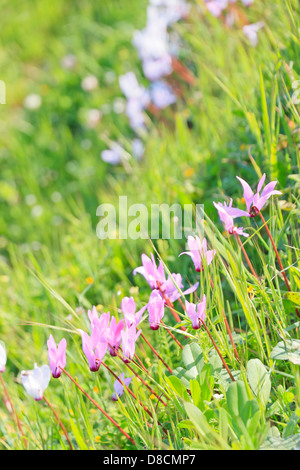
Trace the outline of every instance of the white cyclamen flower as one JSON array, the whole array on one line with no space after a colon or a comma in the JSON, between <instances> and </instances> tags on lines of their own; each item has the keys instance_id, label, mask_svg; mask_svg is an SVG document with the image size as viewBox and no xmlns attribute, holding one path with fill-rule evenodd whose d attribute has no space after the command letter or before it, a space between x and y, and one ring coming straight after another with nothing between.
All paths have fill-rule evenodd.
<instances>
[{"instance_id":1,"label":"white cyclamen flower","mask_svg":"<svg viewBox=\"0 0 300 470\"><path fill-rule=\"evenodd\" d=\"M42 400L45 389L47 388L51 377L50 369L48 365L44 365L39 367L34 363L34 370L21 371L21 377L22 383L27 393L37 401Z\"/></svg>"},{"instance_id":2,"label":"white cyclamen flower","mask_svg":"<svg viewBox=\"0 0 300 470\"><path fill-rule=\"evenodd\" d=\"M6 361L7 363L7 355L5 349L1 343L0 344L0 373L5 371Z\"/></svg>"}]
</instances>

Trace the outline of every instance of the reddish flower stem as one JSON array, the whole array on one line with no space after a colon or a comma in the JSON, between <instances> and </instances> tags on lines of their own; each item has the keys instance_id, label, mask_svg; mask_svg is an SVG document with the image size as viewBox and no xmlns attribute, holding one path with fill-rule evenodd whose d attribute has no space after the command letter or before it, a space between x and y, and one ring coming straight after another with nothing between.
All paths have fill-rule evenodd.
<instances>
[{"instance_id":1,"label":"reddish flower stem","mask_svg":"<svg viewBox=\"0 0 300 470\"><path fill-rule=\"evenodd\" d=\"M181 320L179 316L175 310L174 306L170 300L165 294L162 289L160 283L158 283L158 288L160 291L164 299L167 306L168 306L172 313L176 321L180 324ZM182 331L186 331L186 328L183 326L181 326Z\"/></svg>"},{"instance_id":2,"label":"reddish flower stem","mask_svg":"<svg viewBox=\"0 0 300 470\"><path fill-rule=\"evenodd\" d=\"M280 258L278 251L273 238L266 222L261 212L259 210L258 213L264 225L270 240L276 256L282 274L288 291L291 291L290 285ZM300 316L300 314L298 309L296 309L296 313L299 318Z\"/></svg>"},{"instance_id":3,"label":"reddish flower stem","mask_svg":"<svg viewBox=\"0 0 300 470\"><path fill-rule=\"evenodd\" d=\"M190 70L177 59L173 57L172 58L172 67L175 72L187 83L191 85L194 85L196 80L194 76L192 74Z\"/></svg>"},{"instance_id":4,"label":"reddish flower stem","mask_svg":"<svg viewBox=\"0 0 300 470\"><path fill-rule=\"evenodd\" d=\"M174 340L178 346L182 349L183 349L183 346L182 345L171 332L168 328L166 324L162 321L160 323L164 326L166 330L169 334Z\"/></svg>"},{"instance_id":5,"label":"reddish flower stem","mask_svg":"<svg viewBox=\"0 0 300 470\"><path fill-rule=\"evenodd\" d=\"M259 210L258 213L264 225L272 245L277 259L279 265L283 276L284 278L285 283L288 290L291 291L290 285L283 267L278 251L273 238L269 229L263 216Z\"/></svg>"},{"instance_id":6,"label":"reddish flower stem","mask_svg":"<svg viewBox=\"0 0 300 470\"><path fill-rule=\"evenodd\" d=\"M230 377L232 381L236 381L235 380L226 363L215 342L204 321L200 322L202 323L213 345L223 364Z\"/></svg>"},{"instance_id":7,"label":"reddish flower stem","mask_svg":"<svg viewBox=\"0 0 300 470\"><path fill-rule=\"evenodd\" d=\"M137 399L137 397L136 396L127 385L125 385L123 381L117 376L107 364L102 361L103 366L113 375L115 379L119 381L123 386L130 394L136 401ZM143 404L140 400L138 400L140 404L150 417L153 419L153 416L151 412L147 407L147 406ZM166 434L167 434L167 432L165 428L162 428ZM161 427L161 424L158 420L158 423Z\"/></svg>"},{"instance_id":8,"label":"reddish flower stem","mask_svg":"<svg viewBox=\"0 0 300 470\"><path fill-rule=\"evenodd\" d=\"M161 357L157 352L153 346L151 344L145 337L141 332L141 335L140 335L142 338L150 348L152 351L164 365L168 370L172 375L172 370Z\"/></svg>"},{"instance_id":9,"label":"reddish flower stem","mask_svg":"<svg viewBox=\"0 0 300 470\"><path fill-rule=\"evenodd\" d=\"M201 321L201 325L202 323L204 327L214 347L222 362L232 381L234 381L234 379L226 363L217 346L213 338L206 325L204 321ZM184 305L184 308L186 311L185 307Z\"/></svg>"},{"instance_id":10,"label":"reddish flower stem","mask_svg":"<svg viewBox=\"0 0 300 470\"><path fill-rule=\"evenodd\" d=\"M240 360L235 343L233 339L231 330L226 317L224 310L222 308L222 312L224 321L226 328L227 331L230 338L231 343L234 351L235 356L238 361ZM210 283L213 290L214 288L214 284L210 276Z\"/></svg>"},{"instance_id":11,"label":"reddish flower stem","mask_svg":"<svg viewBox=\"0 0 300 470\"><path fill-rule=\"evenodd\" d=\"M136 354L134 356L137 360L140 365L145 372L148 373L148 371L142 362L138 357Z\"/></svg>"},{"instance_id":12,"label":"reddish flower stem","mask_svg":"<svg viewBox=\"0 0 300 470\"><path fill-rule=\"evenodd\" d=\"M60 367L61 369L70 379L77 387L91 402L95 407L99 409L122 434L134 445L136 445L135 441L128 435L126 431L124 431L121 427L113 418L109 416L109 414L105 412L95 400L83 389L82 388L70 374L62 367Z\"/></svg>"},{"instance_id":13,"label":"reddish flower stem","mask_svg":"<svg viewBox=\"0 0 300 470\"><path fill-rule=\"evenodd\" d=\"M259 282L259 278L249 258L242 242L238 234L236 234L236 238L239 244L247 262L252 273L256 278Z\"/></svg>"},{"instance_id":14,"label":"reddish flower stem","mask_svg":"<svg viewBox=\"0 0 300 470\"><path fill-rule=\"evenodd\" d=\"M66 438L70 448L70 450L73 450L73 447L66 429L64 425L53 407L50 402L49 402L45 396L43 396L43 398L46 403L49 407L53 413L59 424Z\"/></svg>"},{"instance_id":15,"label":"reddish flower stem","mask_svg":"<svg viewBox=\"0 0 300 470\"><path fill-rule=\"evenodd\" d=\"M121 357L119 353L115 350L116 355L121 359L129 370L145 385L153 395L155 395L161 403L165 406L167 406L167 404L161 399L159 395L157 395L153 389L143 380L141 376L134 371L125 360ZM114 349L111 347L110 345L111 349Z\"/></svg>"},{"instance_id":16,"label":"reddish flower stem","mask_svg":"<svg viewBox=\"0 0 300 470\"><path fill-rule=\"evenodd\" d=\"M11 399L5 384L4 380L2 376L2 373L0 373L0 380L5 394L8 401L15 416L18 428L22 436L24 443L26 449L27 447L27 441L24 433L17 413L14 407Z\"/></svg>"}]
</instances>

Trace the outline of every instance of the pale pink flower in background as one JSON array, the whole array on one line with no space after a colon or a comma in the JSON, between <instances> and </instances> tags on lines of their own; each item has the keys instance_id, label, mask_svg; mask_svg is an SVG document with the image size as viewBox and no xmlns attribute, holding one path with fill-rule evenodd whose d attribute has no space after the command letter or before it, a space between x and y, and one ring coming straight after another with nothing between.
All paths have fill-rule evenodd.
<instances>
[{"instance_id":1,"label":"pale pink flower in background","mask_svg":"<svg viewBox=\"0 0 300 470\"><path fill-rule=\"evenodd\" d=\"M138 338L142 331L141 329L137 331L136 332L136 328L133 324L131 327L126 329L126 330L121 332L122 338L122 340L123 360L128 363L133 357L135 353L135 348L136 342Z\"/></svg>"},{"instance_id":2,"label":"pale pink flower in background","mask_svg":"<svg viewBox=\"0 0 300 470\"><path fill-rule=\"evenodd\" d=\"M59 378L62 372L61 368L64 368L66 364L66 351L67 343L64 337L57 346L54 339L51 333L47 342L48 350L48 354L49 364L52 374L53 378Z\"/></svg>"},{"instance_id":3,"label":"pale pink flower in background","mask_svg":"<svg viewBox=\"0 0 300 470\"><path fill-rule=\"evenodd\" d=\"M224 10L227 8L228 4L228 0L205 0L207 8L212 15L216 17L219 17L223 11Z\"/></svg>"},{"instance_id":4,"label":"pale pink flower in background","mask_svg":"<svg viewBox=\"0 0 300 470\"><path fill-rule=\"evenodd\" d=\"M165 303L160 294L158 290L153 290L150 296L149 301L147 305L147 307L149 315L149 320L150 328L153 330L157 330L164 315L164 305Z\"/></svg>"},{"instance_id":5,"label":"pale pink flower in background","mask_svg":"<svg viewBox=\"0 0 300 470\"><path fill-rule=\"evenodd\" d=\"M34 370L21 371L21 380L24 387L27 393L37 401L39 401L43 399L44 392L48 386L51 376L50 369L48 365L44 365L39 367L34 363Z\"/></svg>"},{"instance_id":6,"label":"pale pink flower in background","mask_svg":"<svg viewBox=\"0 0 300 470\"><path fill-rule=\"evenodd\" d=\"M243 31L245 35L248 39L251 45L255 47L258 43L258 32L264 25L264 23L262 22L258 22L256 23L243 26Z\"/></svg>"},{"instance_id":7,"label":"pale pink flower in background","mask_svg":"<svg viewBox=\"0 0 300 470\"><path fill-rule=\"evenodd\" d=\"M6 351L3 345L0 342L0 373L4 372L6 367L7 357Z\"/></svg>"},{"instance_id":8,"label":"pale pink flower in background","mask_svg":"<svg viewBox=\"0 0 300 470\"><path fill-rule=\"evenodd\" d=\"M120 374L119 379L124 383L120 383L117 379L114 383L114 392L112 396L113 401L117 401L118 399L118 397L120 397L123 395L124 391L124 386L128 387L130 384L133 378L134 377L125 378L125 374L123 373Z\"/></svg>"},{"instance_id":9,"label":"pale pink flower in background","mask_svg":"<svg viewBox=\"0 0 300 470\"><path fill-rule=\"evenodd\" d=\"M210 265L216 252L215 250L207 250L207 241L204 237L201 243L200 238L196 235L195 237L191 236L188 236L188 242L187 240L188 247L190 251L182 252L179 256L186 254L191 257L195 267L195 269L198 273L204 269L204 263ZM205 262L203 263L204 258Z\"/></svg>"},{"instance_id":10,"label":"pale pink flower in background","mask_svg":"<svg viewBox=\"0 0 300 470\"><path fill-rule=\"evenodd\" d=\"M201 323L205 321L206 315L206 297L204 294L201 301L197 304L191 303L187 301L185 301L186 311L192 323L192 327L195 329L199 329L201 327Z\"/></svg>"}]
</instances>

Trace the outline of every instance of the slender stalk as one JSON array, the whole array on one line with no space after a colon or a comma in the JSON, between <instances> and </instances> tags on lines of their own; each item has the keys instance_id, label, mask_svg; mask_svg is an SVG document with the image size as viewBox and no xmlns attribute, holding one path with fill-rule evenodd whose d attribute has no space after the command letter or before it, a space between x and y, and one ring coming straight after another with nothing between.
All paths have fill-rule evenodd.
<instances>
[{"instance_id":1,"label":"slender stalk","mask_svg":"<svg viewBox=\"0 0 300 470\"><path fill-rule=\"evenodd\" d=\"M126 431L125 432L118 423L107 413L100 406L75 380L63 367L60 367L61 369L70 379L77 387L91 402L95 407L99 409L122 434L134 445L136 445L135 441L128 435Z\"/></svg>"},{"instance_id":2,"label":"slender stalk","mask_svg":"<svg viewBox=\"0 0 300 470\"><path fill-rule=\"evenodd\" d=\"M179 323L181 322L181 320L179 316L175 310L174 306L170 300L165 294L162 289L160 283L158 283L158 287L164 299L166 304L169 308L171 311L176 321ZM184 331L186 331L186 328L182 326L180 328Z\"/></svg>"},{"instance_id":3,"label":"slender stalk","mask_svg":"<svg viewBox=\"0 0 300 470\"><path fill-rule=\"evenodd\" d=\"M190 70L177 59L173 57L172 58L172 67L175 72L186 82L191 85L194 85L195 83L195 78L192 74Z\"/></svg>"},{"instance_id":4,"label":"slender stalk","mask_svg":"<svg viewBox=\"0 0 300 470\"><path fill-rule=\"evenodd\" d=\"M172 375L172 370L161 357L157 352L153 346L151 344L145 337L141 332L141 335L140 335L142 338L150 348L152 351L165 366Z\"/></svg>"},{"instance_id":5,"label":"slender stalk","mask_svg":"<svg viewBox=\"0 0 300 470\"><path fill-rule=\"evenodd\" d=\"M201 324L202 323L214 347L222 362L232 381L236 381L235 380L226 363L217 346L211 334L208 329L206 324L202 320Z\"/></svg>"},{"instance_id":6,"label":"slender stalk","mask_svg":"<svg viewBox=\"0 0 300 470\"><path fill-rule=\"evenodd\" d=\"M138 357L136 354L134 356L137 360L140 365L145 372L148 373L148 371L142 362Z\"/></svg>"},{"instance_id":7,"label":"slender stalk","mask_svg":"<svg viewBox=\"0 0 300 470\"><path fill-rule=\"evenodd\" d=\"M234 379L226 363L217 346L213 338L206 325L204 321L201 321L201 324L203 324L206 331L214 347L222 362L226 370L230 376L233 382L234 380ZM184 308L185 310L185 307ZM229 325L228 326L229 328Z\"/></svg>"},{"instance_id":8,"label":"slender stalk","mask_svg":"<svg viewBox=\"0 0 300 470\"><path fill-rule=\"evenodd\" d=\"M123 361L126 366L141 382L148 388L151 393L157 397L159 401L161 401L164 406L167 406L167 404L161 399L159 395L157 395L153 389L143 380L141 376L134 371L125 360L121 357L119 353L115 350L116 355ZM111 346L110 347L113 349Z\"/></svg>"},{"instance_id":9,"label":"slender stalk","mask_svg":"<svg viewBox=\"0 0 300 470\"><path fill-rule=\"evenodd\" d=\"M285 272L276 246L274 240L263 216L259 210L258 213L264 225L272 245L277 259L279 265L283 276L284 278L285 283L288 290L291 291L290 285Z\"/></svg>"},{"instance_id":10,"label":"slender stalk","mask_svg":"<svg viewBox=\"0 0 300 470\"><path fill-rule=\"evenodd\" d=\"M17 413L13 405L13 403L11 399L5 384L4 380L2 376L2 373L0 373L0 380L5 394L13 412L15 416L18 428L22 436L24 443L26 449L27 447L27 441L24 433Z\"/></svg>"},{"instance_id":11,"label":"slender stalk","mask_svg":"<svg viewBox=\"0 0 300 470\"><path fill-rule=\"evenodd\" d=\"M124 384L124 383L112 370L107 364L102 361L103 366L113 375L115 379L119 381L123 386L131 395L134 399L139 401L139 403L151 418L153 419L153 416L151 412L147 407L147 406L143 404L140 400L138 400L136 396L128 386ZM164 428L162 428L166 434L167 434L167 430ZM161 424L158 420L158 423L161 427Z\"/></svg>"},{"instance_id":12,"label":"slender stalk","mask_svg":"<svg viewBox=\"0 0 300 470\"><path fill-rule=\"evenodd\" d=\"M256 278L259 282L259 278L248 256L244 246L238 234L236 234L236 238L242 250L246 260L252 273Z\"/></svg>"},{"instance_id":13,"label":"slender stalk","mask_svg":"<svg viewBox=\"0 0 300 470\"><path fill-rule=\"evenodd\" d=\"M64 425L53 407L50 402L49 402L45 396L43 396L43 398L46 403L49 407L53 413L59 424L66 438L70 448L70 450L73 450L73 447L66 429Z\"/></svg>"},{"instance_id":14,"label":"slender stalk","mask_svg":"<svg viewBox=\"0 0 300 470\"><path fill-rule=\"evenodd\" d=\"M283 266L280 257L276 246L273 238L266 222L261 212L259 210L258 213L264 225L270 240L276 256L282 274L288 291L291 291L290 285ZM297 316L300 317L300 313L298 308L297 307L296 312Z\"/></svg>"},{"instance_id":15,"label":"slender stalk","mask_svg":"<svg viewBox=\"0 0 300 470\"><path fill-rule=\"evenodd\" d=\"M178 346L182 349L183 349L183 346L182 345L171 332L168 328L166 324L165 323L161 321L160 323L163 325L169 334L174 340Z\"/></svg>"},{"instance_id":16,"label":"slender stalk","mask_svg":"<svg viewBox=\"0 0 300 470\"><path fill-rule=\"evenodd\" d=\"M223 317L227 332L230 338L231 343L234 351L235 356L238 361L240 360L235 343L233 339L231 330L226 317L224 310L222 308L222 311ZM210 283L213 290L214 288L214 284L210 276Z\"/></svg>"}]
</instances>

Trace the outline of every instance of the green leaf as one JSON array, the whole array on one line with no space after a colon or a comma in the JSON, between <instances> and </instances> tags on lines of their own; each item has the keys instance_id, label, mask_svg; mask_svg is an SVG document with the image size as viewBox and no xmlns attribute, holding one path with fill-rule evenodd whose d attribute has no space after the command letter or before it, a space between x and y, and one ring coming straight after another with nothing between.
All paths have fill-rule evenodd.
<instances>
[{"instance_id":1,"label":"green leaf","mask_svg":"<svg viewBox=\"0 0 300 470\"><path fill-rule=\"evenodd\" d=\"M185 369L182 367L180 366L175 369L173 369L173 376L177 376L188 390L190 387L190 380L194 379L194 376L189 372Z\"/></svg>"},{"instance_id":2,"label":"green leaf","mask_svg":"<svg viewBox=\"0 0 300 470\"><path fill-rule=\"evenodd\" d=\"M243 410L247 401L248 401L248 397L245 385L242 381L236 381L231 383L228 388L226 394L228 410L232 417L241 417L243 414Z\"/></svg>"},{"instance_id":3,"label":"green leaf","mask_svg":"<svg viewBox=\"0 0 300 470\"><path fill-rule=\"evenodd\" d=\"M277 344L273 350L272 350L270 355L272 359L279 360L288 360L293 363L296 364L300 364L300 340L288 340L286 341L282 341Z\"/></svg>"},{"instance_id":4,"label":"green leaf","mask_svg":"<svg viewBox=\"0 0 300 470\"><path fill-rule=\"evenodd\" d=\"M178 377L171 375L173 376L165 377L165 378L174 392L181 398L187 401L189 401L189 396L187 392L185 387L182 382Z\"/></svg>"},{"instance_id":5,"label":"green leaf","mask_svg":"<svg viewBox=\"0 0 300 470\"><path fill-rule=\"evenodd\" d=\"M186 369L193 378L195 378L200 374L202 369L204 365L204 357L202 351L200 347L197 343L194 342L185 346L182 352L182 358Z\"/></svg>"},{"instance_id":6,"label":"green leaf","mask_svg":"<svg viewBox=\"0 0 300 470\"><path fill-rule=\"evenodd\" d=\"M247 364L247 376L248 382L253 392L258 399L259 403L260 402L265 408L270 397L271 387L271 383L270 376L268 372L262 362L258 359L251 359Z\"/></svg>"}]
</instances>

